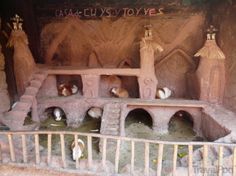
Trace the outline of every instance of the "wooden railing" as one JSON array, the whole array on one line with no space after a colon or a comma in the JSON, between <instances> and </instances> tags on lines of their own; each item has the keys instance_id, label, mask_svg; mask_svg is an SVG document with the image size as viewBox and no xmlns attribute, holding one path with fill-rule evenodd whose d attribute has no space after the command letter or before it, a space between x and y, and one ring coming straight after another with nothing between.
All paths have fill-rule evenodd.
<instances>
[{"instance_id":1,"label":"wooden railing","mask_svg":"<svg viewBox=\"0 0 236 176\"><path fill-rule=\"evenodd\" d=\"M217 160L218 164L216 165L217 171L216 175L222 176L224 171L224 165L223 167L224 157L224 149L232 149L232 165L227 165L228 170L232 171L232 175L235 176L236 174L236 144L221 143L203 142L180 142L162 141L142 139L124 137L116 136L110 136L97 134L87 133L83 133L67 131L33 131L29 132L23 131L14 132L10 131L1 131L0 134L1 140L4 135L8 141L10 157L10 161L14 163L20 163L29 164L29 156L27 146L27 136L34 136L34 141L33 139L35 154L35 159L34 164L38 165L42 162L41 157L47 158L46 163L49 167L53 156L52 151L52 135L57 135L60 140L60 144L62 167L68 169L68 160L66 154L65 135L72 135L73 139L77 141L78 137L83 137L86 139L87 161L88 171L92 169L94 160L92 151L93 149L92 142L93 138L100 138L100 145L101 159L99 160L104 170L106 166L108 145L110 145L109 140L116 141L115 146L113 142L115 154L114 152L114 172L119 173L120 156L121 152L122 144L124 141L130 143L130 174L134 176L135 168L135 148L137 143L141 143L144 144L144 148L143 153L144 157L143 164L143 174L146 176L150 176L150 145L157 145L158 147L156 161L156 166L155 171L157 176L163 176L163 158L164 150L166 146L172 146L173 149L170 173L174 176L177 176L178 164L177 165L178 151L180 146L185 146L187 150L186 157L187 155L188 161L186 171L188 174L190 176L197 174L196 172L203 172L203 175L207 175L208 170L209 166L209 161L208 149L213 146L217 148L218 156ZM196 146L201 147L203 151L203 158L201 162L201 166L196 166L202 169L195 169L193 165L194 158L193 151ZM21 144L16 144L19 146L21 145L22 153L22 158L18 160L16 155L15 150L17 146L14 145L14 137L18 136L17 137L21 136ZM47 135L47 154L40 152L40 135ZM4 152L2 147L0 144L0 162L3 163L4 161L3 154ZM80 162L76 159L74 169L79 171Z\"/></svg>"}]
</instances>

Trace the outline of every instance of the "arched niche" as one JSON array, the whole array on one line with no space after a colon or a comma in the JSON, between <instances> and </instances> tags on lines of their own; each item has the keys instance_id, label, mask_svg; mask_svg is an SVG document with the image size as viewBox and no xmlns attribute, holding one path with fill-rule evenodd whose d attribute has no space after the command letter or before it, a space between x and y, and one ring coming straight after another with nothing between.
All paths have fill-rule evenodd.
<instances>
[{"instance_id":1,"label":"arched niche","mask_svg":"<svg viewBox=\"0 0 236 176\"><path fill-rule=\"evenodd\" d=\"M133 123L142 123L147 126L151 128L152 128L153 124L153 122L151 114L146 110L142 108L138 108L131 110L127 115L125 119L125 128L132 124Z\"/></svg>"},{"instance_id":2,"label":"arched niche","mask_svg":"<svg viewBox=\"0 0 236 176\"><path fill-rule=\"evenodd\" d=\"M184 110L179 110L172 116L168 124L168 127L169 133L173 133L177 132L186 131L190 133L195 134L194 130L194 121L192 115L188 112Z\"/></svg>"}]
</instances>

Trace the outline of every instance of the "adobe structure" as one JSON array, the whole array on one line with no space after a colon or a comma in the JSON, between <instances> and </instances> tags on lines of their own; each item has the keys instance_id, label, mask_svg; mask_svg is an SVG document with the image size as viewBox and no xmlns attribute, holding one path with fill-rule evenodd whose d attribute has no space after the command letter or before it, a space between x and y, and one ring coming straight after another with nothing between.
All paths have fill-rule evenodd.
<instances>
[{"instance_id":1,"label":"adobe structure","mask_svg":"<svg viewBox=\"0 0 236 176\"><path fill-rule=\"evenodd\" d=\"M207 128L203 129L203 112L209 103L221 104L223 99L225 76L224 61L225 57L223 53L216 44L215 39L216 32L211 25L207 32L207 39L203 47L194 55L202 58L196 73L195 87L199 87L199 99L180 99L176 96L167 100L162 100L156 99L156 92L158 84L157 74L155 70L155 54L165 51L165 48L155 41L151 27L145 27L143 31L144 35L140 39L139 45L140 59L139 67L133 68L82 68L74 66L55 66L48 64L43 64L37 65L34 60L29 48L27 36L20 26L22 26L20 16L15 16L14 21L15 25L9 40L9 45L14 47L14 69L18 93L20 97L18 102L9 112L5 112L1 121L12 130L31 130L39 128L37 123L25 127L24 122L27 114L31 111L33 121L40 122L46 119L45 112L48 108L55 107L61 108L65 112L67 125L71 127L79 127L84 119L88 110L93 107L99 107L104 110L101 119L101 125L100 134L125 136L125 120L130 111L137 109L142 109L149 113L152 119L152 130L163 134L168 132L168 125L172 116L180 111L185 111L190 114L194 125L193 128L197 135L203 136ZM100 94L108 95L113 82L104 82L104 77L117 76L127 77L131 76L137 78L138 90L138 97L134 98L124 98L104 97ZM74 76L80 91L75 95L63 97L58 95L58 85L61 81L59 76L68 77ZM51 60L55 53L49 52L56 52L55 48L63 40L59 34L60 39L52 42L46 54L47 60ZM67 30L83 22L78 19L68 18L63 21L68 24ZM227 131L223 127L215 136L224 136ZM94 63L99 63L96 52L95 56L88 55L91 62L91 56ZM102 89L101 84L108 84L109 89ZM186 55L182 50L177 49L176 52ZM79 81L78 77L81 77L81 85L78 85ZM201 19L203 16L196 16L195 19ZM170 56L167 55L161 62ZM187 56L187 62L189 62L189 57Z\"/></svg>"},{"instance_id":2,"label":"adobe structure","mask_svg":"<svg viewBox=\"0 0 236 176\"><path fill-rule=\"evenodd\" d=\"M194 125L194 130L201 136L207 134L211 139L216 139L206 126L207 117L218 116L208 109L212 106L226 106L234 111L233 88L225 85L230 84L233 73L229 71L228 59L217 45L222 39L216 40L216 33L225 34L211 26L205 26L207 15L199 11L194 14L188 11L180 14L171 11L170 6L178 7L178 3L172 5L168 4L166 8L140 8L138 12L136 8L123 8L117 16L112 16L106 8L95 8L98 14L93 14L94 8L79 9L83 14L74 14L72 9L69 15L62 9L55 9L55 19L45 24L43 19L39 19L41 31L40 39L41 45L40 51L45 64L36 64L35 60L39 58L34 58L28 45L28 38L22 27L22 20L18 15L13 18L13 25L8 44L14 48L13 58L15 81L17 92L19 98L15 106L10 109L8 104L2 111L1 121L12 130L30 130L38 128L38 123L25 126L24 122L27 115L30 111L33 121L40 122L46 119L45 110L51 107L60 107L65 113L68 126L73 127L80 126L88 110L92 107L99 107L103 109L102 121L100 130L101 134L108 134L125 136L125 119L129 113L138 109L144 109L152 118L152 129L161 133L167 133L169 120L177 111L185 111L190 114ZM78 86L79 90L77 94L66 97L58 96L58 85L72 82ZM128 98L115 98L110 96L109 91L111 87L121 87L126 89L131 97ZM157 87L169 87L173 93L169 99L165 100L155 99ZM225 136L225 125L221 124L223 130L216 136Z\"/></svg>"},{"instance_id":3,"label":"adobe structure","mask_svg":"<svg viewBox=\"0 0 236 176\"><path fill-rule=\"evenodd\" d=\"M36 164L40 163L38 155L45 154L45 150L39 153L39 142L40 124L48 118L47 109L58 107L62 110L66 118L66 124L70 130L81 126L89 110L94 107L102 109L100 134L116 137L118 147L122 138L127 136L125 127L127 118L131 113L141 109L150 115L152 122L151 129L159 134L167 134L171 118L180 112L186 112L193 123L193 129L197 136L203 137L209 141L214 141L209 146L209 159L214 165L221 154L224 158L220 161L225 163L236 156L235 148L226 146L222 152L213 144L222 143L228 143L234 145L236 140L236 105L236 79L235 75L236 65L236 52L234 48L236 35L235 10L235 1L220 2L212 1L205 5L206 1L182 0L155 1L147 0L138 7L140 1L135 2L135 6L128 5L120 6L110 7L107 1L100 1L92 5L90 1L80 1L85 7L79 4L75 10L72 0L62 4L55 1L50 5L44 2L22 1L9 0L19 5L22 9L13 12L20 14L11 18L13 25L8 24L10 18L4 19L5 27L0 36L1 43L0 54L0 127L8 127L8 139L3 141L0 135L0 150L10 155L10 159L14 161L14 146L16 146L16 155L23 156L17 145L11 144L12 141L26 146L23 134L16 142L12 136L13 131L29 131L35 134L35 155ZM69 96L60 96L59 87L64 84L78 87L78 92ZM199 164L208 162L202 156L208 152L201 148L193 151L193 162ZM167 99L160 99L156 98L157 88L169 87L173 94ZM129 93L129 98L115 97L110 94L110 90L115 87L123 89ZM179 159L180 172L183 166L187 173L187 156ZM149 163L149 144L145 143L145 155ZM61 142L62 159L66 158L64 153L65 145ZM30 113L33 123L24 124ZM63 131L60 140L64 140ZM145 162L145 167L150 165ZM147 169L145 175L149 175ZM101 2L106 2L103 6ZM1 135L5 135L4 131Z\"/></svg>"}]
</instances>

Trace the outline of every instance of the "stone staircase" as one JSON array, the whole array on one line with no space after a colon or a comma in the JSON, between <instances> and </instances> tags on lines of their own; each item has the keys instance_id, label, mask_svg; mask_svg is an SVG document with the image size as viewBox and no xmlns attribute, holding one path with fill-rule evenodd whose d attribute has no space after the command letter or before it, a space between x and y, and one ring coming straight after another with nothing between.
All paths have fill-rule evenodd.
<instances>
[{"instance_id":1,"label":"stone staircase","mask_svg":"<svg viewBox=\"0 0 236 176\"><path fill-rule=\"evenodd\" d=\"M33 101L37 94L43 82L46 78L47 77L47 73L43 72L37 72L32 75L32 79L30 80L29 85L25 90L24 94L20 97L20 99L13 108L9 112L5 113L3 118L2 121L4 124L10 128L10 130L32 130L36 128L37 126L37 124L35 124L24 126L24 122L26 117L32 106Z\"/></svg>"},{"instance_id":2,"label":"stone staircase","mask_svg":"<svg viewBox=\"0 0 236 176\"><path fill-rule=\"evenodd\" d=\"M101 127L100 133L104 135L119 135L120 127L120 121L121 105L118 103L109 103L104 106L103 114L102 118Z\"/></svg>"}]
</instances>

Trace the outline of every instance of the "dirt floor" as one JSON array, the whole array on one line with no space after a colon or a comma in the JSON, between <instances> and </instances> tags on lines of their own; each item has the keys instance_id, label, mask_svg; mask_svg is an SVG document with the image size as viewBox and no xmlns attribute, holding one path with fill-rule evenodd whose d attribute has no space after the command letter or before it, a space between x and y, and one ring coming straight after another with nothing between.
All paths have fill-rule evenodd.
<instances>
[{"instance_id":1,"label":"dirt floor","mask_svg":"<svg viewBox=\"0 0 236 176\"><path fill-rule=\"evenodd\" d=\"M43 176L41 175L48 176L92 176L92 175L94 176L94 174L90 174L84 173L82 174L72 173L61 171L56 171L44 169L43 170L38 168L32 167L24 167L9 165L5 165L1 164L0 167L0 175L3 176L38 176Z\"/></svg>"}]
</instances>

